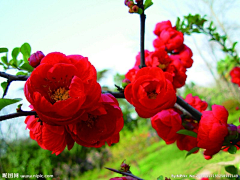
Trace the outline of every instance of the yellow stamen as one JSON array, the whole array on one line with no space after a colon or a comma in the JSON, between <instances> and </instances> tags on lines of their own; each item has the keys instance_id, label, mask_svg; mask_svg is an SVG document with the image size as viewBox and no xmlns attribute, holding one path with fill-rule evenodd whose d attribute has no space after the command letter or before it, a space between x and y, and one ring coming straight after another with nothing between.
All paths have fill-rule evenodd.
<instances>
[{"instance_id":1,"label":"yellow stamen","mask_svg":"<svg viewBox=\"0 0 240 180\"><path fill-rule=\"evenodd\" d=\"M157 97L157 95L159 94L154 91L150 92L147 92L147 95L149 99L156 99Z\"/></svg>"},{"instance_id":2,"label":"yellow stamen","mask_svg":"<svg viewBox=\"0 0 240 180\"><path fill-rule=\"evenodd\" d=\"M69 95L69 90L66 90L65 87L61 87L57 89L54 93L54 94L51 95L51 99L55 100L57 102L58 101L65 100L71 97Z\"/></svg>"},{"instance_id":3,"label":"yellow stamen","mask_svg":"<svg viewBox=\"0 0 240 180\"><path fill-rule=\"evenodd\" d=\"M96 121L98 116L90 114L88 114L88 120L86 122L88 127L91 128L94 126L94 122Z\"/></svg>"}]
</instances>

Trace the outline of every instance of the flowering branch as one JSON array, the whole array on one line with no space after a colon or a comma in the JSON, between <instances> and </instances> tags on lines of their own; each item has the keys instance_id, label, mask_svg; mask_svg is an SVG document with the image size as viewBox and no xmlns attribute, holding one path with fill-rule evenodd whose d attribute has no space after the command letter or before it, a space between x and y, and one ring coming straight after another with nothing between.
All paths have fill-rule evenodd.
<instances>
[{"instance_id":1,"label":"flowering branch","mask_svg":"<svg viewBox=\"0 0 240 180\"><path fill-rule=\"evenodd\" d=\"M181 98L178 96L177 95L177 99L176 103L186 110L188 112L198 121L200 121L202 115L201 112L200 112L196 109L194 108L186 102ZM109 91L105 93L109 93L111 94L116 98L125 98L124 93L115 92L111 92Z\"/></svg>"},{"instance_id":2,"label":"flowering branch","mask_svg":"<svg viewBox=\"0 0 240 180\"><path fill-rule=\"evenodd\" d=\"M0 117L0 121L1 121L13 118L23 116L36 115L38 114L34 111L20 111L15 113L14 113L1 116Z\"/></svg>"}]
</instances>

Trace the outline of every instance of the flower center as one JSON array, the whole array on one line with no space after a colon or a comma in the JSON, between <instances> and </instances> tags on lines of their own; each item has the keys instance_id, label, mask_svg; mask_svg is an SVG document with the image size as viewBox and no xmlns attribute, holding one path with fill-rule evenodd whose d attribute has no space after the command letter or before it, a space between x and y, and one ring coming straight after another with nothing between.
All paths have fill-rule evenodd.
<instances>
[{"instance_id":1,"label":"flower center","mask_svg":"<svg viewBox=\"0 0 240 180\"><path fill-rule=\"evenodd\" d=\"M86 122L88 127L91 128L94 126L94 122L96 121L98 116L96 115L88 114L88 120Z\"/></svg>"},{"instance_id":2,"label":"flower center","mask_svg":"<svg viewBox=\"0 0 240 180\"><path fill-rule=\"evenodd\" d=\"M152 92L147 92L147 95L149 99L156 99L158 94L158 93L155 92L157 91L150 91Z\"/></svg>"},{"instance_id":3,"label":"flower center","mask_svg":"<svg viewBox=\"0 0 240 180\"><path fill-rule=\"evenodd\" d=\"M71 97L69 95L69 90L65 89L65 87L61 87L57 89L54 93L54 94L51 95L51 99L55 100L57 102L58 101L65 100Z\"/></svg>"}]
</instances>

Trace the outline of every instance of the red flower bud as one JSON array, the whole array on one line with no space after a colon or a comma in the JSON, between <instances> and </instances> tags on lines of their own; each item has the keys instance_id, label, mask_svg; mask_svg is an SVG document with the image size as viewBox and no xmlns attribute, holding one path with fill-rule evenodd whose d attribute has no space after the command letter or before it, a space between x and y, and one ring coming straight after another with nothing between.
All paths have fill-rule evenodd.
<instances>
[{"instance_id":1,"label":"red flower bud","mask_svg":"<svg viewBox=\"0 0 240 180\"><path fill-rule=\"evenodd\" d=\"M134 3L133 1L129 1L128 0L127 5L129 8L133 7Z\"/></svg>"},{"instance_id":2,"label":"red flower bud","mask_svg":"<svg viewBox=\"0 0 240 180\"><path fill-rule=\"evenodd\" d=\"M125 163L125 159L121 164L121 171L125 172L129 172L130 168L130 166L129 165Z\"/></svg>"},{"instance_id":3,"label":"red flower bud","mask_svg":"<svg viewBox=\"0 0 240 180\"><path fill-rule=\"evenodd\" d=\"M35 68L39 65L41 61L45 56L41 51L37 51L37 52L31 55L28 60L30 65Z\"/></svg>"},{"instance_id":4,"label":"red flower bud","mask_svg":"<svg viewBox=\"0 0 240 180\"><path fill-rule=\"evenodd\" d=\"M134 5L132 8L133 12L137 13L139 8L137 5Z\"/></svg>"}]
</instances>

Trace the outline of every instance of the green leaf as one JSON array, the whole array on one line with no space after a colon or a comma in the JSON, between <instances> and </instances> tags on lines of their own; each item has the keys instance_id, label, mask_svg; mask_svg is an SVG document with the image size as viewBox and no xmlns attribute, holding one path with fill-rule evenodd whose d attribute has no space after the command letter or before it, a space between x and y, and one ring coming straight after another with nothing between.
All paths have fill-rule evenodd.
<instances>
[{"instance_id":1,"label":"green leaf","mask_svg":"<svg viewBox=\"0 0 240 180\"><path fill-rule=\"evenodd\" d=\"M229 153L231 154L235 154L237 151L237 147L233 145L231 145L228 150Z\"/></svg>"},{"instance_id":2,"label":"green leaf","mask_svg":"<svg viewBox=\"0 0 240 180\"><path fill-rule=\"evenodd\" d=\"M4 92L6 88L8 83L6 82L8 81L5 81L1 83L1 88L2 86L3 92Z\"/></svg>"},{"instance_id":3,"label":"green leaf","mask_svg":"<svg viewBox=\"0 0 240 180\"><path fill-rule=\"evenodd\" d=\"M225 170L229 173L234 175L238 174L238 169L233 165L228 165L230 166L225 166Z\"/></svg>"},{"instance_id":4,"label":"green leaf","mask_svg":"<svg viewBox=\"0 0 240 180\"><path fill-rule=\"evenodd\" d=\"M142 12L144 11L140 8L139 8L137 13L140 14L144 13Z\"/></svg>"},{"instance_id":5,"label":"green leaf","mask_svg":"<svg viewBox=\"0 0 240 180\"><path fill-rule=\"evenodd\" d=\"M197 138L197 133L194 132L189 130L183 129L180 130L176 133L190 136Z\"/></svg>"},{"instance_id":6,"label":"green leaf","mask_svg":"<svg viewBox=\"0 0 240 180\"><path fill-rule=\"evenodd\" d=\"M152 0L145 0L144 6L144 10L145 10L152 5L153 5L153 4Z\"/></svg>"},{"instance_id":7,"label":"green leaf","mask_svg":"<svg viewBox=\"0 0 240 180\"><path fill-rule=\"evenodd\" d=\"M232 46L232 51L234 51L235 47L238 42L234 42Z\"/></svg>"},{"instance_id":8,"label":"green leaf","mask_svg":"<svg viewBox=\"0 0 240 180\"><path fill-rule=\"evenodd\" d=\"M16 75L20 75L27 76L28 74L28 73L20 71L16 73Z\"/></svg>"},{"instance_id":9,"label":"green leaf","mask_svg":"<svg viewBox=\"0 0 240 180\"><path fill-rule=\"evenodd\" d=\"M8 52L8 49L6 48L0 48L0 53Z\"/></svg>"},{"instance_id":10,"label":"green leaf","mask_svg":"<svg viewBox=\"0 0 240 180\"><path fill-rule=\"evenodd\" d=\"M30 65L28 64L30 63L25 63L19 67L21 68L19 69L25 70L29 72L31 72L35 69Z\"/></svg>"},{"instance_id":11,"label":"green leaf","mask_svg":"<svg viewBox=\"0 0 240 180\"><path fill-rule=\"evenodd\" d=\"M25 43L20 47L20 51L23 55L25 59L28 59L30 57L31 53L31 45L30 47L29 43Z\"/></svg>"},{"instance_id":12,"label":"green leaf","mask_svg":"<svg viewBox=\"0 0 240 180\"><path fill-rule=\"evenodd\" d=\"M3 56L2 55L1 60L4 64L8 65L8 63L7 56Z\"/></svg>"},{"instance_id":13,"label":"green leaf","mask_svg":"<svg viewBox=\"0 0 240 180\"><path fill-rule=\"evenodd\" d=\"M199 150L199 147L195 147L193 148L189 151L188 152L186 155L186 157L190 155L196 151Z\"/></svg>"},{"instance_id":14,"label":"green leaf","mask_svg":"<svg viewBox=\"0 0 240 180\"><path fill-rule=\"evenodd\" d=\"M9 105L13 104L22 100L21 98L12 99L8 99L0 98L0 110L1 110L5 107Z\"/></svg>"},{"instance_id":15,"label":"green leaf","mask_svg":"<svg viewBox=\"0 0 240 180\"><path fill-rule=\"evenodd\" d=\"M12 51L12 57L13 59L17 59L17 57L20 51L20 48L19 47L15 47Z\"/></svg>"},{"instance_id":16,"label":"green leaf","mask_svg":"<svg viewBox=\"0 0 240 180\"><path fill-rule=\"evenodd\" d=\"M162 175L158 177L157 180L164 180L164 177Z\"/></svg>"},{"instance_id":17,"label":"green leaf","mask_svg":"<svg viewBox=\"0 0 240 180\"><path fill-rule=\"evenodd\" d=\"M17 59L14 58L10 60L9 63L11 66L17 68Z\"/></svg>"}]
</instances>

